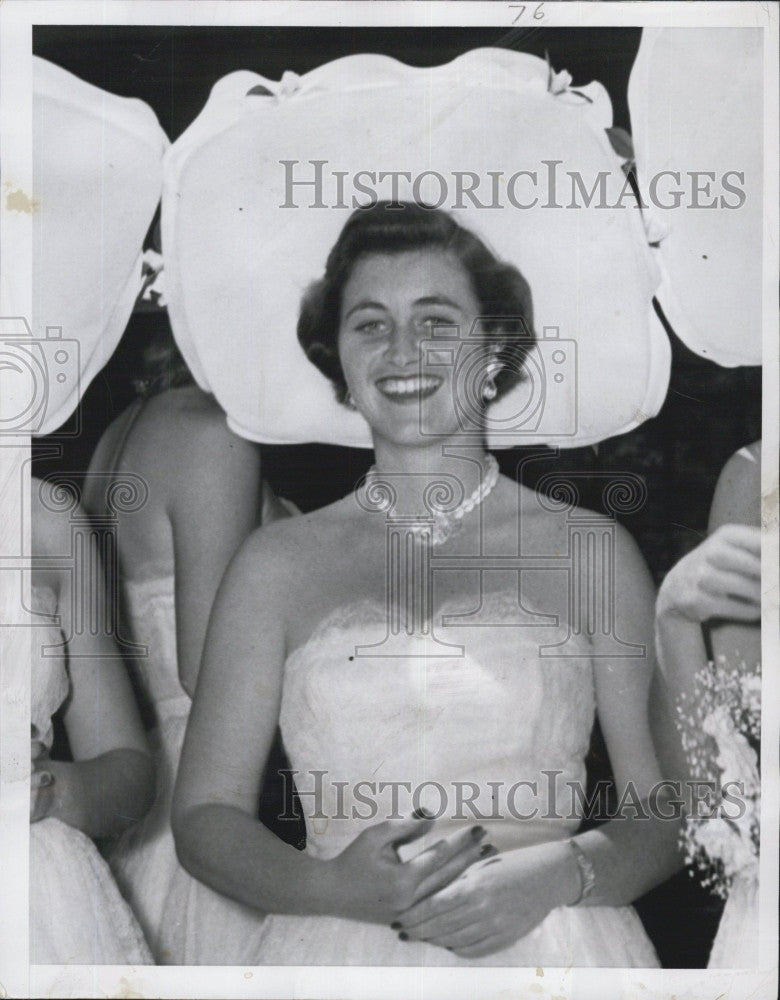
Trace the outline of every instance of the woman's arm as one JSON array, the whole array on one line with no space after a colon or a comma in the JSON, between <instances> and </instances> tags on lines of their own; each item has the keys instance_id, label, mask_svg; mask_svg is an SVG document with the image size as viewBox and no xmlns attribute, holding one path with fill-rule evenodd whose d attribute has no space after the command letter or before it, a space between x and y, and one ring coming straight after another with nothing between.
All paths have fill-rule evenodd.
<instances>
[{"instance_id":1,"label":"woman's arm","mask_svg":"<svg viewBox=\"0 0 780 1000\"><path fill-rule=\"evenodd\" d=\"M657 672L654 644L655 590L645 561L628 532L618 526L615 562L615 625L621 639L644 646L643 656L621 658L597 657L594 662L598 713L615 779L618 802L623 806L616 818L575 838L594 868L595 884L584 905L626 905L674 874L682 864L679 849L680 818L679 759L673 754L656 752L674 725L669 704L651 705L650 698Z\"/></svg>"},{"instance_id":2,"label":"woman's arm","mask_svg":"<svg viewBox=\"0 0 780 1000\"><path fill-rule=\"evenodd\" d=\"M751 669L760 658L760 516L760 443L740 451L728 461L718 480L709 521L710 536L671 569L661 586L656 607L656 647L660 668L656 675L653 703L657 725L663 730L663 739L659 743L669 767L685 777L690 770L675 722L677 706L697 697L697 673L707 668L708 661L703 625L709 629L713 655L735 668L742 661ZM695 805L691 800L687 805L692 810Z\"/></svg>"},{"instance_id":3,"label":"woman's arm","mask_svg":"<svg viewBox=\"0 0 780 1000\"><path fill-rule=\"evenodd\" d=\"M602 657L596 641L594 668L598 714L612 763L619 801L626 803L621 816L595 829L572 838L596 878L585 905L625 905L673 874L681 864L677 847L679 823L663 796L653 800L661 778L647 716L649 683L654 667L653 644L653 587L644 560L627 532L618 528L615 561L615 622L617 635L626 642L644 645L644 656ZM472 868L460 879L401 915L402 934L449 948L464 957L474 958L503 949L532 931L553 908L578 902L583 888L583 875L576 853L568 839L505 852ZM671 817L666 820L657 815L663 811Z\"/></svg>"},{"instance_id":4,"label":"woman's arm","mask_svg":"<svg viewBox=\"0 0 780 1000\"><path fill-rule=\"evenodd\" d=\"M695 695L695 674L708 664L702 625L709 623L714 652L732 657L737 645L747 645L757 660L760 656L760 634L756 626L760 613L760 442L747 449L742 449L727 462L718 480L709 519L709 537L671 568L661 587L656 607L656 640L661 673L674 700Z\"/></svg>"},{"instance_id":5,"label":"woman's arm","mask_svg":"<svg viewBox=\"0 0 780 1000\"><path fill-rule=\"evenodd\" d=\"M734 454L725 465L718 479L710 512L708 530L711 535L726 524L739 524L759 529L761 525L761 442L758 441ZM749 622L739 621L711 621L707 626L713 656L716 662L724 662L733 669L744 663L749 671L761 660L760 606L754 620ZM754 537L758 538L758 531L754 531Z\"/></svg>"},{"instance_id":6,"label":"woman's arm","mask_svg":"<svg viewBox=\"0 0 780 1000\"><path fill-rule=\"evenodd\" d=\"M405 865L399 861L393 845L427 834L432 822L426 818L388 821L366 829L341 855L329 861L318 860L282 842L256 819L260 781L278 721L286 646L284 621L300 603L290 591L290 575L308 573L320 557L317 534L300 517L293 527L277 525L256 532L239 551L226 575L215 603L179 769L172 815L173 831L181 863L195 876L223 894L260 910L291 914L331 914L387 922L422 893L435 890L479 857L479 837L468 831Z\"/></svg>"},{"instance_id":7,"label":"woman's arm","mask_svg":"<svg viewBox=\"0 0 780 1000\"><path fill-rule=\"evenodd\" d=\"M147 812L154 795L154 768L128 677L113 639L109 634L74 628L81 610L77 602L87 599L95 603L87 620L106 621L104 607L108 596L95 537L89 536L85 541L87 550L72 570L46 571L57 596L57 609L63 634L68 640L69 696L65 703L63 719L74 760L70 762L53 760L41 754L39 745L33 740L34 761L32 819L55 817L94 838L117 835ZM59 555L70 550L70 513L63 514L44 507L35 490L33 502L33 548L36 555Z\"/></svg>"},{"instance_id":8,"label":"woman's arm","mask_svg":"<svg viewBox=\"0 0 780 1000\"><path fill-rule=\"evenodd\" d=\"M171 428L173 438L166 451L170 458L165 477L167 485L167 513L171 525L174 549L177 658L180 682L191 696L195 689L210 614L221 579L233 555L259 523L262 504L261 460L258 446L238 437L228 428L223 410L208 400Z\"/></svg>"}]
</instances>

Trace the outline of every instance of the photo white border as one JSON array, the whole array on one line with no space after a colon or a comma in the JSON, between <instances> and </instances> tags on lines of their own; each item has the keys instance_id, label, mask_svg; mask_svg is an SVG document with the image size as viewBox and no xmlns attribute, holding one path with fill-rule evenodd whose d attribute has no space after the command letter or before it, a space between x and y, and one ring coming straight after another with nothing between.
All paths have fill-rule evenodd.
<instances>
[{"instance_id":1,"label":"photo white border","mask_svg":"<svg viewBox=\"0 0 780 1000\"><path fill-rule=\"evenodd\" d=\"M780 361L776 294L778 265L778 6L757 2L547 3L543 21L526 20L515 27L673 26L678 27L764 27L764 263L763 524L763 769L760 970L532 969L459 969L290 967L222 968L29 966L27 926L29 676L30 630L0 628L3 655L0 711L0 999L5 996L239 997L354 998L417 998L451 1000L462 998L626 998L717 998L762 1000L777 997L778 818L780 814L780 780L777 751L780 728L780 628L778 616L778 455L780 451L778 372ZM177 25L462 26L511 26L516 13L509 2L479 3L438 0L431 2L298 0L294 2L230 0L4 0L0 5L0 159L3 181L31 191L31 45L33 24ZM0 315L31 315L31 223L8 215L4 194L0 217ZM0 441L0 487L4 516L0 537L18 547L26 490L19 487L29 449L28 442ZM17 590L7 587L9 574L0 574L0 622L13 621L20 613ZM14 235L13 248L5 244L10 229ZM537 5L527 4L530 16Z\"/></svg>"}]
</instances>

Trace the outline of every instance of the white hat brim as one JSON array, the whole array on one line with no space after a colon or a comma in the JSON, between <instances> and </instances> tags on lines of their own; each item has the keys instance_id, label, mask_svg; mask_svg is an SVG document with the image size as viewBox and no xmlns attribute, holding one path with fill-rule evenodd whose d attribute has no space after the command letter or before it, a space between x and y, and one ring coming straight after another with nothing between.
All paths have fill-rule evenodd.
<instances>
[{"instance_id":1,"label":"white hat brim","mask_svg":"<svg viewBox=\"0 0 780 1000\"><path fill-rule=\"evenodd\" d=\"M725 367L761 364L762 327L763 138L755 116L763 101L762 32L760 28L645 28L629 84L629 102L640 187L660 239L658 251L664 278L657 297L674 330L692 351Z\"/></svg>"},{"instance_id":2,"label":"white hat brim","mask_svg":"<svg viewBox=\"0 0 780 1000\"><path fill-rule=\"evenodd\" d=\"M522 271L531 286L539 341L528 362L532 378L505 395L487 412L490 447L545 443L569 447L591 444L626 431L659 411L669 382L669 342L652 317L651 301L659 279L637 208L625 196L619 208L608 208L597 199L568 208L577 195L570 173L577 173L588 187L602 182L607 205L617 202L627 183L604 130L612 121L605 88L591 83L585 96L566 89L550 92L548 65L532 56L501 49L480 49L434 69L416 69L383 56L361 55L338 60L301 77L287 73L279 83L244 71L220 80L195 123L174 143L166 156L162 216L167 301L174 335L199 385L216 396L235 432L253 440L277 443L318 442L370 447L369 429L361 417L337 403L330 384L305 357L295 335L301 298L308 285L323 274L326 257L353 209L351 180L358 171L407 172L415 179L428 170L443 175L449 186L444 209ZM456 175L471 172L481 181L477 197L484 206L495 182L503 208L482 208L457 195ZM324 161L322 207L311 207L313 187L290 187L290 180L314 178L313 161ZM537 171L537 182L514 181L515 201L539 199L536 208L517 208L507 200L506 185L518 171ZM400 200L416 200L413 182L399 179ZM528 405L528 394L540 390L544 405ZM556 195L549 190L551 171L558 175ZM431 174L428 196L442 190ZM340 199L338 171L348 186ZM544 385L533 383L533 372L542 373Z\"/></svg>"},{"instance_id":3,"label":"white hat brim","mask_svg":"<svg viewBox=\"0 0 780 1000\"><path fill-rule=\"evenodd\" d=\"M140 289L143 242L161 196L163 155L169 143L152 110L139 100L116 96L91 85L46 60L34 58L33 147L34 176L32 338L46 370L46 408L34 433L52 433L70 417L90 382L111 357L125 329Z\"/></svg>"}]
</instances>

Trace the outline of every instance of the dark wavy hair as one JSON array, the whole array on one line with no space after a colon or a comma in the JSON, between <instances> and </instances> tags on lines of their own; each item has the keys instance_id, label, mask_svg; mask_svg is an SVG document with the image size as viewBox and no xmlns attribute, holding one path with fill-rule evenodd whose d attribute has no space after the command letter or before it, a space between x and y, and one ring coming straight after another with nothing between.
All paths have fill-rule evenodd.
<instances>
[{"instance_id":1,"label":"dark wavy hair","mask_svg":"<svg viewBox=\"0 0 780 1000\"><path fill-rule=\"evenodd\" d=\"M532 298L528 283L517 268L499 260L479 238L461 226L445 212L414 203L396 203L384 201L355 211L349 218L328 257L324 277L310 286L304 295L297 327L298 339L308 358L333 384L339 402L344 403L347 397L347 386L338 352L338 334L343 290L358 260L372 254L400 253L425 249L445 251L456 257L470 278L472 289L480 307L486 339L500 347L496 357L502 366L494 379L498 396L523 378L524 361L534 342Z\"/></svg>"},{"instance_id":2,"label":"dark wavy hair","mask_svg":"<svg viewBox=\"0 0 780 1000\"><path fill-rule=\"evenodd\" d=\"M140 361L140 370L132 379L133 388L138 395L148 399L169 389L187 385L194 385L195 381L175 341L167 322L164 326L159 325L147 335Z\"/></svg>"}]
</instances>

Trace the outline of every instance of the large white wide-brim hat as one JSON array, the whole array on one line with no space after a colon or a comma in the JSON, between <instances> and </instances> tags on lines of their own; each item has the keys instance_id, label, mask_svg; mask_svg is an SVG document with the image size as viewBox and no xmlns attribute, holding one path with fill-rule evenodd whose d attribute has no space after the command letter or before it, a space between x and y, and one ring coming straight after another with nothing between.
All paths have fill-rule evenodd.
<instances>
[{"instance_id":1,"label":"large white wide-brim hat","mask_svg":"<svg viewBox=\"0 0 780 1000\"><path fill-rule=\"evenodd\" d=\"M216 84L202 113L166 154L162 217L166 296L175 338L200 387L214 394L237 434L259 441L279 443L320 442L370 447L369 429L361 416L336 402L330 382L305 358L295 332L304 289L323 274L326 258L357 201L368 202L358 185L372 189L377 197L437 204L523 272L531 287L539 341L527 364L531 377L487 410L490 447L544 442L564 446L591 444L633 428L660 410L668 384L671 348L650 307L659 279L638 210L604 129L613 123L608 95L599 83L573 92L566 74L555 74L537 57L500 49L479 49L437 68L415 69L385 56L363 55L339 59L300 77L288 72L278 83L249 72L233 73ZM589 201L570 174L597 193ZM479 206L461 191L472 185Z\"/></svg>"},{"instance_id":2,"label":"large white wide-brim hat","mask_svg":"<svg viewBox=\"0 0 780 1000\"><path fill-rule=\"evenodd\" d=\"M142 283L142 244L160 198L163 157L168 141L151 109L143 101L115 96L85 82L41 58L33 59L33 191L32 316L10 317L13 307L6 302L4 324L5 377L17 376L20 382L12 396L16 410L1 413L4 432L52 433L70 417L91 380L106 364L121 338ZM11 244L14 225L22 225L22 213L8 212L4 215L9 227L6 246Z\"/></svg>"},{"instance_id":3,"label":"large white wide-brim hat","mask_svg":"<svg viewBox=\"0 0 780 1000\"><path fill-rule=\"evenodd\" d=\"M763 131L755 119L763 100L763 31L759 28L696 28L645 28L629 84L629 101L640 188L648 206L651 236L656 240L664 279L657 297L676 334L696 353L724 366L761 364L762 327ZM673 191L683 191L679 200Z\"/></svg>"}]
</instances>

